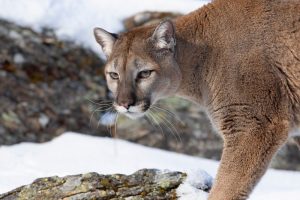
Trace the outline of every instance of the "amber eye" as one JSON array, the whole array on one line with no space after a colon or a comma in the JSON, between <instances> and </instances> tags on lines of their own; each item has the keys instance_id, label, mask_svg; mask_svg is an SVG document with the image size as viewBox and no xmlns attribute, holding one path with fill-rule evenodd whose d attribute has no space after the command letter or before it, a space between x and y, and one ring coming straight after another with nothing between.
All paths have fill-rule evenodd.
<instances>
[{"instance_id":1,"label":"amber eye","mask_svg":"<svg viewBox=\"0 0 300 200\"><path fill-rule=\"evenodd\" d=\"M151 74L153 71L154 70L146 70L139 72L137 78L142 79L148 78Z\"/></svg>"},{"instance_id":2,"label":"amber eye","mask_svg":"<svg viewBox=\"0 0 300 200\"><path fill-rule=\"evenodd\" d=\"M119 78L119 77L118 73L113 72L109 72L110 77L115 80L118 80Z\"/></svg>"}]
</instances>

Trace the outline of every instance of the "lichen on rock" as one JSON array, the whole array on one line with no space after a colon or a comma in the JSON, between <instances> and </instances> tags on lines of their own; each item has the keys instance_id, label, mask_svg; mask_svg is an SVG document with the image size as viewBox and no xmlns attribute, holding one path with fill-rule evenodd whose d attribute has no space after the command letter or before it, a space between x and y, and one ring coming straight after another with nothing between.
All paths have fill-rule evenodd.
<instances>
[{"instance_id":1,"label":"lichen on rock","mask_svg":"<svg viewBox=\"0 0 300 200\"><path fill-rule=\"evenodd\" d=\"M107 199L118 200L172 200L178 198L176 191L179 186L186 180L187 176L185 173L168 171L167 173L156 169L142 169L130 175L117 174L109 175L101 175L97 173L91 173L67 176L63 177L53 176L55 177L42 178L35 180L32 184L20 187L7 193L0 195L0 200L41 200L39 199L48 200L58 199L69 200L79 200L83 199L87 200L94 199L109 200Z\"/></svg>"}]
</instances>

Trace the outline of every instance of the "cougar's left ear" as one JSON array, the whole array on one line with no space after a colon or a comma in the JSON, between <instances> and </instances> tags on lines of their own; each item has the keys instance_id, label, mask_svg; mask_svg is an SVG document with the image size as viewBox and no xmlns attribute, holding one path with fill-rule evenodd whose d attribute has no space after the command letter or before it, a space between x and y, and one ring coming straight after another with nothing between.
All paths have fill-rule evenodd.
<instances>
[{"instance_id":1,"label":"cougar's left ear","mask_svg":"<svg viewBox=\"0 0 300 200\"><path fill-rule=\"evenodd\" d=\"M101 46L103 51L107 58L109 57L112 51L113 47L114 44L117 39L118 36L116 34L110 33L101 28L94 28L94 35L96 40L100 45Z\"/></svg>"},{"instance_id":2,"label":"cougar's left ear","mask_svg":"<svg viewBox=\"0 0 300 200\"><path fill-rule=\"evenodd\" d=\"M173 23L169 20L164 20L166 21L161 22L156 28L152 36L152 38L154 41L156 48L161 49L169 49L173 51L174 51L175 45L176 45L175 30Z\"/></svg>"}]
</instances>

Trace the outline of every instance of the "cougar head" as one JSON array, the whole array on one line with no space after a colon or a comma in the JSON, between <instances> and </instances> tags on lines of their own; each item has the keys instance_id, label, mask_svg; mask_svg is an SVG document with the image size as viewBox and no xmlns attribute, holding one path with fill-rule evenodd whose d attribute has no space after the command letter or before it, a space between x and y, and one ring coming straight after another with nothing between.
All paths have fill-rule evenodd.
<instances>
[{"instance_id":1,"label":"cougar head","mask_svg":"<svg viewBox=\"0 0 300 200\"><path fill-rule=\"evenodd\" d=\"M175 59L175 47L176 43L175 36L175 30L172 22L168 20L160 23L156 28L155 26L141 27L119 35L110 33L100 28L95 28L94 33L96 40L100 45L107 58L107 62L105 66L105 73L108 87L114 97L114 101L113 105L118 112L122 113L131 118L135 118L143 116L150 107L158 100L175 94L179 87L181 79L181 74L180 69Z\"/></svg>"}]
</instances>

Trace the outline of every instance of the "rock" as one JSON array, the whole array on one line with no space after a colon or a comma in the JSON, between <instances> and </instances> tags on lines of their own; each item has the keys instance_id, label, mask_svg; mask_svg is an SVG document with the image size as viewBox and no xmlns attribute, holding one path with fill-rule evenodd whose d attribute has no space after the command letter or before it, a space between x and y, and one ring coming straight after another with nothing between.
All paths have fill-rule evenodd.
<instances>
[{"instance_id":1,"label":"rock","mask_svg":"<svg viewBox=\"0 0 300 200\"><path fill-rule=\"evenodd\" d=\"M186 180L187 176L185 173L179 172L164 172L154 169L142 169L130 175L115 174L111 175L100 175L96 173L91 173L68 176L62 178L57 176L37 179L32 184L20 187L7 193L0 195L0 200L23 200L28 199L33 200L37 200L41 199L46 200L60 199L69 200L79 200L83 199L87 200L92 199L101 199L105 200L109 199L114 200L120 199L129 200L170 200L177 199L176 189ZM207 192L210 189L211 185L207 183L207 186L203 186Z\"/></svg>"},{"instance_id":2,"label":"rock","mask_svg":"<svg viewBox=\"0 0 300 200\"><path fill-rule=\"evenodd\" d=\"M35 142L42 142L47 141L67 130L72 131L83 132L88 134L109 136L109 132L105 126L99 124L98 128L95 128L100 117L105 113L99 112L94 113L94 119L90 121L90 117L94 109L98 106L99 100L108 100L107 90L102 70L103 62L95 53L72 42L59 40L52 29L44 28L39 34L27 27L22 27L6 21L0 20L0 100L0 122L1 126L0 145L8 145L26 141ZM89 102L88 99L89 99L96 103Z\"/></svg>"},{"instance_id":3,"label":"rock","mask_svg":"<svg viewBox=\"0 0 300 200\"><path fill-rule=\"evenodd\" d=\"M145 11L136 14L130 17L126 18L123 22L124 25L126 30L129 30L135 27L152 24L160 22L162 20L166 19L170 19L175 18L182 15L183 14L178 13L168 12L157 12Z\"/></svg>"}]
</instances>

